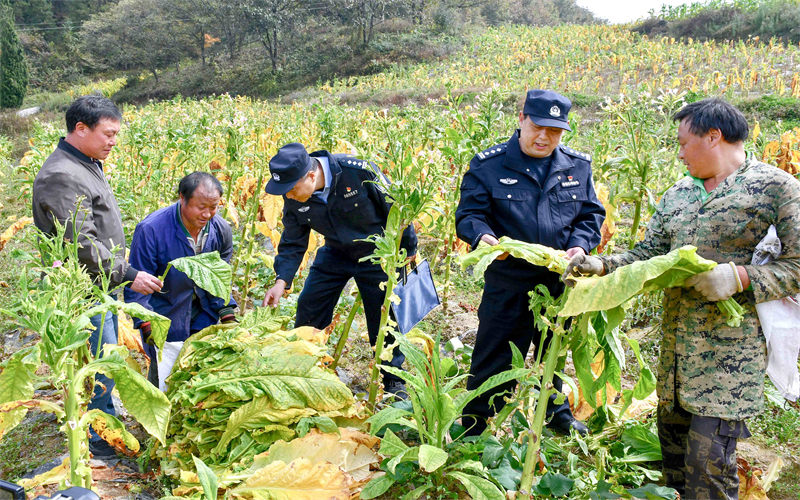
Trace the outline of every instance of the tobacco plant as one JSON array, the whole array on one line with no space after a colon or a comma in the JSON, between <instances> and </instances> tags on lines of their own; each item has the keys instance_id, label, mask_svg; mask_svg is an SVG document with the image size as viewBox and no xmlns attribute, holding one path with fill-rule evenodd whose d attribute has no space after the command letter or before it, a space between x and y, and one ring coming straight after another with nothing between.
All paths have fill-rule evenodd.
<instances>
[{"instance_id":1,"label":"tobacco plant","mask_svg":"<svg viewBox=\"0 0 800 500\"><path fill-rule=\"evenodd\" d=\"M453 358L441 358L439 352L440 338L433 339L415 329L404 336L398 336L397 341L407 360L414 368L413 372L386 366L382 368L406 381L411 409L389 407L377 413L367 421L374 436L388 426L415 433L418 441L409 447L391 428L385 430L379 452L388 457L381 466L388 474L375 479L367 485L361 495L363 499L373 498L384 493L398 481L400 464L410 463L419 478L415 488L404 499L418 498L424 493L434 494L445 490L446 485L457 482L474 498L501 500L506 497L481 463L474 460L454 460L458 455L455 451L463 442L459 440L463 427L456 433L454 425L468 403L480 395L502 384L528 376L529 370L519 367L501 373L490 378L474 391L466 391L462 386L468 374L460 374Z\"/></svg>"},{"instance_id":2,"label":"tobacco plant","mask_svg":"<svg viewBox=\"0 0 800 500\"><path fill-rule=\"evenodd\" d=\"M108 278L102 275L98 284L93 282L77 258L78 245L76 236L65 239L66 228L57 224L57 233L51 237L36 231L33 238L38 257L23 268L20 278L18 300L12 308L0 312L16 320L20 326L38 333L41 342L14 353L0 376L0 436L21 422L30 407L53 413L63 423L62 430L67 436L69 452L68 482L74 486L91 487L92 479L89 464L88 433L90 425L105 439L120 450L138 452L139 444L119 420L98 410L87 411L87 405L92 395L95 374L101 373L114 379L121 399L127 410L149 433L164 442L171 407L165 396L128 363L128 352L124 346L104 345L102 358L87 347L91 332L90 318L96 314L126 312L152 322L155 342L162 347L170 321L140 306L117 301L109 296ZM45 382L62 392L63 401L51 402L35 398L35 387ZM41 363L49 367L45 375L36 375ZM77 228L75 215L68 227Z\"/></svg>"}]
</instances>

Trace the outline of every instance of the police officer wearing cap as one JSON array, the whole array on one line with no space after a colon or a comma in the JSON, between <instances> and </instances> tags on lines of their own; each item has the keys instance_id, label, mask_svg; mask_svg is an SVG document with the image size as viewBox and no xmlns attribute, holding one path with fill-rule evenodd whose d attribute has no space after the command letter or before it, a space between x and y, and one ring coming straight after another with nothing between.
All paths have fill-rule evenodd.
<instances>
[{"instance_id":1,"label":"police officer wearing cap","mask_svg":"<svg viewBox=\"0 0 800 500\"><path fill-rule=\"evenodd\" d=\"M348 280L354 278L362 297L370 341L373 347L377 338L384 295L379 285L388 279L380 266L360 259L373 253L375 244L363 240L374 234L383 234L391 204L381 186L388 181L374 164L345 154L332 154L323 150L309 154L301 143L291 143L282 147L269 162L272 178L265 187L268 194L284 196L283 223L284 227L274 264L276 283L266 294L263 305L276 307L285 290L290 287L305 254L311 229L325 236L325 245L318 250L298 301L295 327L308 326L323 329L331 323L334 309ZM386 391L403 397L405 387L401 379L384 371L384 384ZM401 243L408 256L416 255L417 237L410 225L404 232ZM390 365L400 369L405 357L396 348ZM393 343L389 335L386 343Z\"/></svg>"},{"instance_id":2,"label":"police officer wearing cap","mask_svg":"<svg viewBox=\"0 0 800 500\"><path fill-rule=\"evenodd\" d=\"M531 90L527 94L523 110L519 116L519 128L507 142L492 147L474 156L461 184L461 198L456 214L457 236L475 249L481 240L493 246L503 236L567 251L569 257L590 252L600 241L600 229L605 217L605 211L593 189L590 156L560 144L563 130L571 131L567 118L572 103L566 98L552 91ZM508 342L513 342L525 356L532 342L539 343L541 336L529 307L529 292L542 283L553 296L559 296L564 288L556 273L505 254L491 264L485 274L485 287L478 312L479 326L467 386L471 390L476 389L490 377L511 367L512 352ZM486 427L486 419L504 406L503 397L495 397L491 408L489 402L492 395L487 393L468 404L462 423L468 427L467 435L479 435ZM584 435L587 427L574 418L567 402L557 406L553 395L546 409L550 428L567 434L572 428ZM497 394L512 390L516 384L512 382L498 388ZM557 375L552 382L561 391L561 380Z\"/></svg>"}]
</instances>

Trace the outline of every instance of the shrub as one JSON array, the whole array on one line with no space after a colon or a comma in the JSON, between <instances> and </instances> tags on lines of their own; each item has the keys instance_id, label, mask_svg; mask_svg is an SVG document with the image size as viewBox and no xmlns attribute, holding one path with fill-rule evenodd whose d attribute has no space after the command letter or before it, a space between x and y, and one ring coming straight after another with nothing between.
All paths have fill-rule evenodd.
<instances>
[{"instance_id":1,"label":"shrub","mask_svg":"<svg viewBox=\"0 0 800 500\"><path fill-rule=\"evenodd\" d=\"M13 26L13 22L11 17L2 13L0 19L0 108L18 108L22 103L28 86L28 74L25 60L19 38Z\"/></svg>"}]
</instances>

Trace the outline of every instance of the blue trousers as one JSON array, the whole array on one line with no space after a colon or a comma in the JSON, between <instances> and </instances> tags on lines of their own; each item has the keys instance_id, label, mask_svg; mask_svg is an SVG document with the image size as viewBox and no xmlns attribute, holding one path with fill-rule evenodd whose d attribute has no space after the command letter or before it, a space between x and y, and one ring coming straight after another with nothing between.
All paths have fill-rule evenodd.
<instances>
[{"instance_id":1,"label":"blue trousers","mask_svg":"<svg viewBox=\"0 0 800 500\"><path fill-rule=\"evenodd\" d=\"M96 355L99 341L101 346L107 344L117 344L118 340L118 319L116 315L109 313L105 313L96 315L90 318L91 323L95 329L92 333L90 339L91 352L93 357ZM113 403L111 395L115 384L113 379L98 373L95 377L95 383L93 395L87 409L98 409L112 416L117 416ZM90 432L90 441L97 441L101 439L92 429ZM102 339L100 339L100 325L103 324L102 333Z\"/></svg>"},{"instance_id":2,"label":"blue trousers","mask_svg":"<svg viewBox=\"0 0 800 500\"><path fill-rule=\"evenodd\" d=\"M298 300L296 320L295 327L308 326L323 329L330 325L335 307L348 280L354 278L362 298L370 342L374 346L376 342L380 325L381 309L386 293L379 288L380 283L387 281L387 277L379 265L368 262L358 262L324 245L319 249ZM387 364L400 369L406 357L398 349L394 349L392 361ZM395 375L384 372L384 382L400 380ZM389 344L395 341L392 336L387 336L384 343Z\"/></svg>"}]
</instances>

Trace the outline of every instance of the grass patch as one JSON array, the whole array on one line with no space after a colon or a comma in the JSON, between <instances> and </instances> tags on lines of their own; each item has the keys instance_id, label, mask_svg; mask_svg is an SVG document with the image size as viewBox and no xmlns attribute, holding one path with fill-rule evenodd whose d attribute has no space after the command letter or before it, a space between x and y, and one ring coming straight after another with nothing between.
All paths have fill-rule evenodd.
<instances>
[{"instance_id":1,"label":"grass patch","mask_svg":"<svg viewBox=\"0 0 800 500\"><path fill-rule=\"evenodd\" d=\"M54 416L37 410L32 410L21 424L6 434L0 442L0 475L5 479L13 481L20 479L26 473L66 453L67 449L65 436L60 432Z\"/></svg>"}]
</instances>

